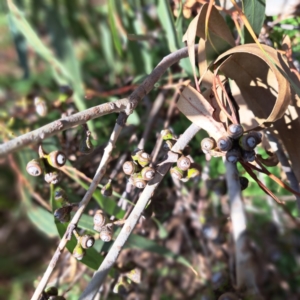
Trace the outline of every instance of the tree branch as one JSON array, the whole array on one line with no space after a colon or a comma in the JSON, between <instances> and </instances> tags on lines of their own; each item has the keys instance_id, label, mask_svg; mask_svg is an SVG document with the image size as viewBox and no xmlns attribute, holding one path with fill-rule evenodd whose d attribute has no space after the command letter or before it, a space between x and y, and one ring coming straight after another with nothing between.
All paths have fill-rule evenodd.
<instances>
[{"instance_id":1,"label":"tree branch","mask_svg":"<svg viewBox=\"0 0 300 300\"><path fill-rule=\"evenodd\" d=\"M130 95L128 99L126 98L112 102L102 104L88 109L70 116L57 120L31 132L22 135L10 141L0 145L0 157L3 157L9 153L16 151L24 147L34 143L38 143L45 139L71 127L85 123L90 120L100 117L104 115L116 112L126 111L127 114L131 113L141 99L153 89L154 85L171 65L188 56L188 49L185 47L174 52L166 56L162 60L151 73L135 91ZM197 44L194 48L197 49Z\"/></svg>"},{"instance_id":2,"label":"tree branch","mask_svg":"<svg viewBox=\"0 0 300 300\"><path fill-rule=\"evenodd\" d=\"M80 300L92 300L99 289L110 269L116 261L123 247L137 223L144 209L155 190L169 170L171 166L177 159L179 155L171 151L177 150L175 151L177 152L184 149L189 142L200 129L197 125L191 124L187 130L181 136L168 154L168 158L166 160L159 164L155 177L149 182L143 191L138 201L126 221L119 234L99 268L95 273L94 276L85 290L81 295Z\"/></svg>"}]
</instances>

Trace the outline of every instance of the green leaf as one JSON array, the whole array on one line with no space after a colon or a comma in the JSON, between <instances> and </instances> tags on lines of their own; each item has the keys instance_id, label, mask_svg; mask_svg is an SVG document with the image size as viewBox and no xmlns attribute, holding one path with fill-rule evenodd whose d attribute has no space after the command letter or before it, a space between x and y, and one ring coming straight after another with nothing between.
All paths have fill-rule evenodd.
<instances>
[{"instance_id":1,"label":"green leaf","mask_svg":"<svg viewBox=\"0 0 300 300\"><path fill-rule=\"evenodd\" d=\"M56 48L62 57L63 61L58 60L50 49L45 46L26 19L21 11L14 5L12 1L8 1L8 6L10 10L10 16L17 29L21 32L31 46L41 57L47 61L52 69L54 79L56 80L59 85L70 85L74 90L74 100L79 110L83 110L86 108L84 100L82 101L84 93L83 91L79 67L73 50L73 46L71 41L65 32L59 21L58 23L59 17L55 11L56 10L51 10L51 15L56 26L52 29L52 35Z\"/></svg>"},{"instance_id":2,"label":"green leaf","mask_svg":"<svg viewBox=\"0 0 300 300\"><path fill-rule=\"evenodd\" d=\"M115 16L114 15L116 12L115 5L115 1L113 0L109 0L108 3L108 15L111 32L113 39L114 45L119 55L122 56L122 45L119 33L116 26Z\"/></svg>"},{"instance_id":3,"label":"green leaf","mask_svg":"<svg viewBox=\"0 0 300 300\"><path fill-rule=\"evenodd\" d=\"M243 11L256 35L258 36L263 25L263 24L265 17L265 0L243 0ZM254 41L246 27L244 29L244 33L245 43L253 43Z\"/></svg>"},{"instance_id":4,"label":"green leaf","mask_svg":"<svg viewBox=\"0 0 300 300\"><path fill-rule=\"evenodd\" d=\"M173 17L170 6L168 1L158 1L157 5L157 9L158 17L163 28L166 34L166 40L168 43L169 49L171 52L175 51L180 48L176 30Z\"/></svg>"}]
</instances>

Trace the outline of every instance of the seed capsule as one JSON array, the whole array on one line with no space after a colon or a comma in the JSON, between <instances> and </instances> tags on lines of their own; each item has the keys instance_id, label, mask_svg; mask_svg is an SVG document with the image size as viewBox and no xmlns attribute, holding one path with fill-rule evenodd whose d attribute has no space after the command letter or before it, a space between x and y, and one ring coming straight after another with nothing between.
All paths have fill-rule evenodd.
<instances>
[{"instance_id":1,"label":"seed capsule","mask_svg":"<svg viewBox=\"0 0 300 300\"><path fill-rule=\"evenodd\" d=\"M85 249L91 248L94 245L95 241L94 237L93 237L89 235L85 235L80 238L80 240L81 246Z\"/></svg>"},{"instance_id":2,"label":"seed capsule","mask_svg":"<svg viewBox=\"0 0 300 300\"><path fill-rule=\"evenodd\" d=\"M178 179L181 180L184 176L184 171L180 169L180 168L176 166L176 167L171 168L170 171L171 175L174 179Z\"/></svg>"},{"instance_id":3,"label":"seed capsule","mask_svg":"<svg viewBox=\"0 0 300 300\"><path fill-rule=\"evenodd\" d=\"M243 127L239 124L232 124L228 126L227 132L229 137L233 139L237 139L243 135L244 131Z\"/></svg>"},{"instance_id":4,"label":"seed capsule","mask_svg":"<svg viewBox=\"0 0 300 300\"><path fill-rule=\"evenodd\" d=\"M73 251L73 257L74 257L78 260L82 260L82 259L84 256L86 251L84 251L86 250L82 248L84 247L82 247L80 242L78 242Z\"/></svg>"},{"instance_id":5,"label":"seed capsule","mask_svg":"<svg viewBox=\"0 0 300 300\"><path fill-rule=\"evenodd\" d=\"M45 174L44 177L45 181L50 184L57 184L61 179L62 175L60 171L56 170Z\"/></svg>"},{"instance_id":6,"label":"seed capsule","mask_svg":"<svg viewBox=\"0 0 300 300\"><path fill-rule=\"evenodd\" d=\"M70 221L70 213L72 210L72 206L64 206L60 208L59 208L54 211L54 217L60 221L61 223L65 223Z\"/></svg>"},{"instance_id":7,"label":"seed capsule","mask_svg":"<svg viewBox=\"0 0 300 300\"><path fill-rule=\"evenodd\" d=\"M101 189L101 194L106 197L108 197L112 195L113 191L111 182L112 182L111 178L106 185Z\"/></svg>"},{"instance_id":8,"label":"seed capsule","mask_svg":"<svg viewBox=\"0 0 300 300\"><path fill-rule=\"evenodd\" d=\"M256 156L256 152L253 150L249 151L243 151L242 153L242 157L245 161L252 162L255 160Z\"/></svg>"},{"instance_id":9,"label":"seed capsule","mask_svg":"<svg viewBox=\"0 0 300 300\"><path fill-rule=\"evenodd\" d=\"M210 137L206 137L208 138L204 138L201 142L201 148L204 153L208 153L211 150L215 148L216 148L217 144L216 146L216 141L212 138Z\"/></svg>"},{"instance_id":10,"label":"seed capsule","mask_svg":"<svg viewBox=\"0 0 300 300\"><path fill-rule=\"evenodd\" d=\"M103 226L101 230L99 235L101 240L105 242L107 242L111 241L113 234L113 226Z\"/></svg>"},{"instance_id":11,"label":"seed capsule","mask_svg":"<svg viewBox=\"0 0 300 300\"><path fill-rule=\"evenodd\" d=\"M239 177L241 188L241 190L244 190L248 187L249 181L246 177L242 176Z\"/></svg>"},{"instance_id":12,"label":"seed capsule","mask_svg":"<svg viewBox=\"0 0 300 300\"><path fill-rule=\"evenodd\" d=\"M61 151L54 151L47 155L47 160L50 166L54 167L55 168L59 168L63 166L66 162L66 155Z\"/></svg>"},{"instance_id":13,"label":"seed capsule","mask_svg":"<svg viewBox=\"0 0 300 300\"><path fill-rule=\"evenodd\" d=\"M138 173L141 169L141 167L136 163L132 161L126 161L123 165L123 170L126 175L131 175L135 173Z\"/></svg>"},{"instance_id":14,"label":"seed capsule","mask_svg":"<svg viewBox=\"0 0 300 300\"><path fill-rule=\"evenodd\" d=\"M146 184L147 184L146 181L145 181L140 173L135 173L137 174L133 174L131 177L132 182L134 186L141 189L145 188Z\"/></svg>"},{"instance_id":15,"label":"seed capsule","mask_svg":"<svg viewBox=\"0 0 300 300\"><path fill-rule=\"evenodd\" d=\"M227 161L232 163L236 163L241 157L241 152L238 148L234 148L232 149L228 151L227 150L226 157Z\"/></svg>"},{"instance_id":16,"label":"seed capsule","mask_svg":"<svg viewBox=\"0 0 300 300\"><path fill-rule=\"evenodd\" d=\"M170 140L175 139L175 138L171 130L167 129L161 131L161 135L163 140Z\"/></svg>"},{"instance_id":17,"label":"seed capsule","mask_svg":"<svg viewBox=\"0 0 300 300\"><path fill-rule=\"evenodd\" d=\"M71 97L73 93L73 91L69 86L65 85L64 86L60 86L60 92L59 99L57 99L61 102L62 102L66 101L69 97Z\"/></svg>"},{"instance_id":18,"label":"seed capsule","mask_svg":"<svg viewBox=\"0 0 300 300\"><path fill-rule=\"evenodd\" d=\"M232 147L232 140L227 136L222 136L222 137L218 139L217 144L217 145L220 150L225 152L226 151L230 150Z\"/></svg>"},{"instance_id":19,"label":"seed capsule","mask_svg":"<svg viewBox=\"0 0 300 300\"><path fill-rule=\"evenodd\" d=\"M137 160L139 164L143 167L148 166L151 161L151 159L150 155L145 152L141 152L143 153L139 153L138 156L138 160Z\"/></svg>"},{"instance_id":20,"label":"seed capsule","mask_svg":"<svg viewBox=\"0 0 300 300\"><path fill-rule=\"evenodd\" d=\"M93 219L94 225L94 230L98 231L98 233L105 224L106 224L107 220L105 213L101 210L97 210L95 214Z\"/></svg>"},{"instance_id":21,"label":"seed capsule","mask_svg":"<svg viewBox=\"0 0 300 300\"><path fill-rule=\"evenodd\" d=\"M68 202L68 198L65 191L61 188L57 188L55 191L54 196L54 200L63 204L67 203Z\"/></svg>"},{"instance_id":22,"label":"seed capsule","mask_svg":"<svg viewBox=\"0 0 300 300\"><path fill-rule=\"evenodd\" d=\"M155 174L155 169L151 167L146 167L141 170L141 175L144 180L148 181L154 178Z\"/></svg>"},{"instance_id":23,"label":"seed capsule","mask_svg":"<svg viewBox=\"0 0 300 300\"><path fill-rule=\"evenodd\" d=\"M33 159L27 163L26 170L31 176L40 176L44 171L44 163L42 159Z\"/></svg>"},{"instance_id":24,"label":"seed capsule","mask_svg":"<svg viewBox=\"0 0 300 300\"><path fill-rule=\"evenodd\" d=\"M191 162L189 158L185 156L181 156L178 160L177 163L177 167L183 171L184 171L188 170L191 164Z\"/></svg>"},{"instance_id":25,"label":"seed capsule","mask_svg":"<svg viewBox=\"0 0 300 300\"><path fill-rule=\"evenodd\" d=\"M50 286L52 287L48 287L45 289L45 293L49 296L57 296L58 294L58 289L54 286Z\"/></svg>"},{"instance_id":26,"label":"seed capsule","mask_svg":"<svg viewBox=\"0 0 300 300\"><path fill-rule=\"evenodd\" d=\"M35 97L34 100L35 109L37 114L43 117L46 116L48 111L46 101L43 99L39 97Z\"/></svg>"}]
</instances>

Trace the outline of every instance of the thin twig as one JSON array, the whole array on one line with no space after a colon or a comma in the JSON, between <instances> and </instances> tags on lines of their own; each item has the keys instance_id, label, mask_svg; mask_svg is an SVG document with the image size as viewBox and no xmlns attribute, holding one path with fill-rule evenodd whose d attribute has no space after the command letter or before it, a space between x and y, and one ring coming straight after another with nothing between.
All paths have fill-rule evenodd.
<instances>
[{"instance_id":1,"label":"thin twig","mask_svg":"<svg viewBox=\"0 0 300 300\"><path fill-rule=\"evenodd\" d=\"M246 288L249 293L259 294L256 282L256 276L255 272L253 268L253 258L250 252L249 246L248 235L246 231L247 225L246 215L242 198L241 193L241 189L238 172L236 164L225 161L226 171L226 179L229 199L230 205L230 214L232 225L233 233L233 237L235 244L235 252L236 274L236 284L238 289Z\"/></svg>"},{"instance_id":2,"label":"thin twig","mask_svg":"<svg viewBox=\"0 0 300 300\"><path fill-rule=\"evenodd\" d=\"M76 227L79 220L91 198L98 185L100 181L103 177L105 173L107 164L109 160L112 151L114 147L120 133L123 127L119 123L121 114L120 114L114 128L108 143L104 151L104 153L99 166L96 172L92 182L90 186L82 200L79 204L79 207L72 219L54 254L48 266L46 271L43 276L31 299L32 300L38 300L46 285L55 267L58 260L68 241L69 232Z\"/></svg>"},{"instance_id":3,"label":"thin twig","mask_svg":"<svg viewBox=\"0 0 300 300\"><path fill-rule=\"evenodd\" d=\"M126 121L126 117L125 113L120 113L108 143L104 151L101 161L90 186L84 197L80 203L77 211L73 217L52 258L44 275L30 300L38 300L45 287L68 240L69 233L75 228L79 220L104 174L112 151L120 133ZM184 48L174 52L162 59L162 60L144 81L129 97L130 101L125 110L127 115L131 113L141 99L149 92L150 92L154 85L166 70L171 65L188 56L188 48ZM35 139L28 141L24 144L22 142L24 135L0 146L0 156L16 150L29 144L36 141ZM184 136L178 144L179 148L182 143L185 138ZM87 120L81 121L77 123L79 124L85 123ZM63 125L60 131L65 129ZM195 125L198 131L200 128ZM32 135L34 131L28 134ZM89 120L94 117L92 115ZM15 141L19 138L19 142ZM194 48L197 49L197 44ZM96 290L93 295L97 292Z\"/></svg>"},{"instance_id":4,"label":"thin twig","mask_svg":"<svg viewBox=\"0 0 300 300\"><path fill-rule=\"evenodd\" d=\"M95 273L92 279L80 298L80 300L88 300L93 299L99 288L99 287L103 282L110 269L116 261L123 247L133 230L142 214L144 209L155 190L165 175L169 170L173 162L178 158L178 154L174 153L170 151L166 160L159 164L155 177L147 184L134 208L125 223L114 243L107 254L99 268ZM178 140L171 150L177 152L184 149L189 142L200 129L196 124L192 124Z\"/></svg>"},{"instance_id":5,"label":"thin twig","mask_svg":"<svg viewBox=\"0 0 300 300\"><path fill-rule=\"evenodd\" d=\"M67 117L55 121L35 130L17 137L10 141L0 145L0 157L3 157L9 153L16 151L31 144L40 142L46 138L47 138L72 127L78 125L85 123L90 120L112 113L125 111L129 115L137 105L139 101L153 89L154 85L171 65L188 56L188 49L185 47L174 52L164 57L161 61L151 73L143 82L129 97L112 102L102 104L88 109ZM195 45L196 50L198 45Z\"/></svg>"}]
</instances>

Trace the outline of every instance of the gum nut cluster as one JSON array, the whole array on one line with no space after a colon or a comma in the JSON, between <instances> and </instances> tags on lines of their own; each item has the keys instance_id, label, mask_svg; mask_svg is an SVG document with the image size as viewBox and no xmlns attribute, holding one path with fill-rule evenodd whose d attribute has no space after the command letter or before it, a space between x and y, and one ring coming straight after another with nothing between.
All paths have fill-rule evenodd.
<instances>
[{"instance_id":1,"label":"gum nut cluster","mask_svg":"<svg viewBox=\"0 0 300 300\"><path fill-rule=\"evenodd\" d=\"M130 180L132 184L136 187L142 189L146 187L147 181L149 181L154 178L155 174L155 169L149 166L151 159L150 155L142 150L137 150L131 155L132 159L132 161L126 161L123 165L123 170L125 174L130 176Z\"/></svg>"},{"instance_id":2,"label":"gum nut cluster","mask_svg":"<svg viewBox=\"0 0 300 300\"><path fill-rule=\"evenodd\" d=\"M183 155L178 159L177 164L178 165L170 169L170 173L173 178L180 180L186 183L189 179L194 178L200 175L200 170L194 166L193 165L190 160L189 157ZM171 150L173 146L176 142L176 138L173 134L169 129L167 129L160 132L163 140L165 141L164 148L166 150Z\"/></svg>"},{"instance_id":3,"label":"gum nut cluster","mask_svg":"<svg viewBox=\"0 0 300 300\"><path fill-rule=\"evenodd\" d=\"M107 242L111 241L113 236L113 226L108 224L107 223L107 218L105 214L102 210L98 210L95 214L93 220L94 226L94 230L98 232L99 232L99 236L102 241Z\"/></svg>"},{"instance_id":4,"label":"gum nut cluster","mask_svg":"<svg viewBox=\"0 0 300 300\"><path fill-rule=\"evenodd\" d=\"M225 153L227 161L234 163L242 159L242 160L250 162L254 161L256 156L255 150L254 150L257 145L261 143L262 139L262 136L260 132L252 131L245 134L243 127L239 124L232 124L228 126L227 133L228 134L221 137L216 141L211 137L202 139L201 146L203 152L207 154L208 153L215 157L220 155L220 153Z\"/></svg>"},{"instance_id":5,"label":"gum nut cluster","mask_svg":"<svg viewBox=\"0 0 300 300\"><path fill-rule=\"evenodd\" d=\"M32 176L39 176L44 174L44 178L47 183L52 184L57 184L61 180L62 174L59 169L66 163L66 156L63 152L58 150L47 153L43 150L42 146L39 147L39 159L34 159L28 162L26 167L26 171Z\"/></svg>"},{"instance_id":6,"label":"gum nut cluster","mask_svg":"<svg viewBox=\"0 0 300 300\"><path fill-rule=\"evenodd\" d=\"M78 260L82 260L86 253L86 249L93 247L95 240L93 236L89 235L85 235L83 236L77 236L77 243L73 251L72 255Z\"/></svg>"}]
</instances>

